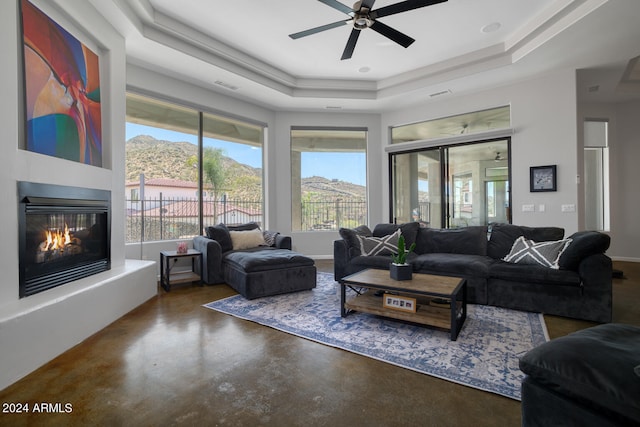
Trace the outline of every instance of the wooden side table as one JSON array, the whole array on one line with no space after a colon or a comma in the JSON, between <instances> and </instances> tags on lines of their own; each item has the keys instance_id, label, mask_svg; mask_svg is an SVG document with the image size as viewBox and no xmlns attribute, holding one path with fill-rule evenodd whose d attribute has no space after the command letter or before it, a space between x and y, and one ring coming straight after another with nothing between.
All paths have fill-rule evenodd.
<instances>
[{"instance_id":1,"label":"wooden side table","mask_svg":"<svg viewBox=\"0 0 640 427\"><path fill-rule=\"evenodd\" d=\"M161 286L169 293L172 284L185 283L197 281L202 285L201 277L196 272L196 262L200 263L199 271L202 271L202 252L193 249L189 249L186 253L179 253L175 250L169 251L160 251ZM172 272L173 267L179 258L191 258L191 271L184 271L184 270Z\"/></svg>"}]
</instances>

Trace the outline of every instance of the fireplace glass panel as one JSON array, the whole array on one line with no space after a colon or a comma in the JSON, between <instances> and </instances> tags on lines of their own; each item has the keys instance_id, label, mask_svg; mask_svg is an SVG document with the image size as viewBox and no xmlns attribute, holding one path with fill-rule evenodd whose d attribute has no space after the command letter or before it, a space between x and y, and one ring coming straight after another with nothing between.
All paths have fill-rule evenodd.
<instances>
[{"instance_id":1,"label":"fireplace glass panel","mask_svg":"<svg viewBox=\"0 0 640 427\"><path fill-rule=\"evenodd\" d=\"M20 285L19 294L21 298L105 271L110 269L110 226L111 196L110 191L34 183L18 182L19 208L19 255Z\"/></svg>"},{"instance_id":2,"label":"fireplace glass panel","mask_svg":"<svg viewBox=\"0 0 640 427\"><path fill-rule=\"evenodd\" d=\"M107 213L82 213L47 213L27 214L26 219L27 234L26 239L25 276L26 280L56 271L61 271L88 263L107 258L106 247Z\"/></svg>"}]
</instances>

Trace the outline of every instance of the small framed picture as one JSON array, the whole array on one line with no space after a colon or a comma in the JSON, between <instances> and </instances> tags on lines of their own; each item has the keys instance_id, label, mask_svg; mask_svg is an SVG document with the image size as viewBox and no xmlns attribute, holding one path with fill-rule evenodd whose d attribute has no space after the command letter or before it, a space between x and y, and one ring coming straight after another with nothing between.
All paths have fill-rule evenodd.
<instances>
[{"instance_id":1,"label":"small framed picture","mask_svg":"<svg viewBox=\"0 0 640 427\"><path fill-rule=\"evenodd\" d=\"M383 299L383 307L401 311L410 312L415 313L417 308L416 299L408 297L401 296L385 293Z\"/></svg>"},{"instance_id":2,"label":"small framed picture","mask_svg":"<svg viewBox=\"0 0 640 427\"><path fill-rule=\"evenodd\" d=\"M556 165L549 165L547 166L542 166L530 167L530 192L546 192L557 191Z\"/></svg>"}]
</instances>

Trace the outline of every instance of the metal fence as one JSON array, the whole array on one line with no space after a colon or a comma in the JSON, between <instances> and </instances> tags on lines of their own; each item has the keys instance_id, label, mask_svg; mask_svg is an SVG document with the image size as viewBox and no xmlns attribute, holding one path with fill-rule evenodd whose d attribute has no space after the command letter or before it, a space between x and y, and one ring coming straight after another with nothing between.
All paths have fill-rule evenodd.
<instances>
[{"instance_id":1,"label":"metal fence","mask_svg":"<svg viewBox=\"0 0 640 427\"><path fill-rule=\"evenodd\" d=\"M131 243L143 241L186 239L200 234L198 223L199 219L199 201L195 198L162 197L162 193L159 197L142 200L126 199L127 214L126 219L126 242ZM366 223L367 217L366 201L362 200L338 200L306 201L302 203L300 230L337 230L341 227L354 227ZM241 224L249 222L263 223L263 201L231 200L224 199L219 201L206 198L203 202L203 222L204 226L222 223L229 225Z\"/></svg>"},{"instance_id":2,"label":"metal fence","mask_svg":"<svg viewBox=\"0 0 640 427\"><path fill-rule=\"evenodd\" d=\"M200 204L197 198L171 197L163 197L161 193L159 197L140 200L126 199L127 214L126 219L126 243L145 241L151 241L181 239L189 238L201 234L199 228L199 220ZM263 221L262 211L263 201L233 200L224 200L204 199L202 203L203 222L204 226L222 223L231 225L249 222L256 222L261 225Z\"/></svg>"},{"instance_id":3,"label":"metal fence","mask_svg":"<svg viewBox=\"0 0 640 427\"><path fill-rule=\"evenodd\" d=\"M350 200L336 199L334 200L312 201L303 201L301 208L301 231L314 230L337 230L342 227L349 228L353 228L358 226L367 222L367 206L365 200Z\"/></svg>"}]
</instances>

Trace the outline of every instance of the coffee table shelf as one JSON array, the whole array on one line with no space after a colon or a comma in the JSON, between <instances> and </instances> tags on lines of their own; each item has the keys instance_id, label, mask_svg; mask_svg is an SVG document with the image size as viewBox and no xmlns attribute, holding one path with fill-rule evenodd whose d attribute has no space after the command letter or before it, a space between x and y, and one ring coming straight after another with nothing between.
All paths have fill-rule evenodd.
<instances>
[{"instance_id":1,"label":"coffee table shelf","mask_svg":"<svg viewBox=\"0 0 640 427\"><path fill-rule=\"evenodd\" d=\"M341 315L344 317L353 311L363 312L386 317L449 330L451 334L451 340L456 340L459 332L466 318L467 310L466 302L467 298L466 280L461 278L414 273L414 279L407 281L397 281L390 278L388 271L371 269L359 272L343 278L340 282L341 288ZM417 302L415 312L407 312L388 308L383 306L383 297L375 295L376 291L383 291L395 295L416 298ZM451 302L449 307L431 306L429 301L444 298ZM347 299L346 294L347 286L357 292L357 296Z\"/></svg>"},{"instance_id":2,"label":"coffee table shelf","mask_svg":"<svg viewBox=\"0 0 640 427\"><path fill-rule=\"evenodd\" d=\"M375 290L368 290L368 291L345 302L345 308L349 310L368 313L396 319L433 326L445 329L450 329L451 323L451 312L449 308L435 307L428 305L428 300L423 301L419 300L417 306L416 313L406 312L386 308L382 306L382 298L375 295ZM458 309L458 318L461 313ZM461 309L461 303L457 304Z\"/></svg>"}]
</instances>

